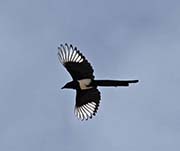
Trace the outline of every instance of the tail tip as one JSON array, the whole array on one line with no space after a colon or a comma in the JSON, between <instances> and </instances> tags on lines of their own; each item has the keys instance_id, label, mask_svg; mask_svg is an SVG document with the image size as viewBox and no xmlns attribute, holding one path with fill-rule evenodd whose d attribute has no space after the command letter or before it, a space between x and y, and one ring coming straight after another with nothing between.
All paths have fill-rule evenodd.
<instances>
[{"instance_id":1,"label":"tail tip","mask_svg":"<svg viewBox=\"0 0 180 151\"><path fill-rule=\"evenodd\" d=\"M134 80L134 83L138 83L140 81L138 80Z\"/></svg>"}]
</instances>

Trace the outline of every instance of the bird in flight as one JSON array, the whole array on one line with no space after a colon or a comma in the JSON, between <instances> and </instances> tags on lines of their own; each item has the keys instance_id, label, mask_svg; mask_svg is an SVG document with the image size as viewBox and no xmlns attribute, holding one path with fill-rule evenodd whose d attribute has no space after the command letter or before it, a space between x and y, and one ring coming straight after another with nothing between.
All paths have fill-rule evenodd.
<instances>
[{"instance_id":1,"label":"bird in flight","mask_svg":"<svg viewBox=\"0 0 180 151\"><path fill-rule=\"evenodd\" d=\"M99 86L107 86L105 87L114 86L114 87L121 86L129 86L129 84L138 82L138 80L95 80L95 78L93 74L94 71L91 65L81 52L76 48L78 47L74 47L65 43L65 45L61 44L58 48L58 56L59 60L62 64L67 70L70 74L73 80L69 82L62 87L62 89L66 88L67 89L75 89L76 91L76 102L74 110L74 112L78 119L83 120L81 121L90 119L94 116L95 116L98 109L101 97L100 94L99 90L96 88Z\"/></svg>"}]
</instances>

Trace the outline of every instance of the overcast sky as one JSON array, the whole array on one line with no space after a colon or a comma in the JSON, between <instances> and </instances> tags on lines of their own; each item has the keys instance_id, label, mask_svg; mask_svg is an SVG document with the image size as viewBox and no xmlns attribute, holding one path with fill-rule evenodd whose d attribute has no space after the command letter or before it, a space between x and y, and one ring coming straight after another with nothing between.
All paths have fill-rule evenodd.
<instances>
[{"instance_id":1,"label":"overcast sky","mask_svg":"<svg viewBox=\"0 0 180 151\"><path fill-rule=\"evenodd\" d=\"M18 0L14 1L6 0L0 0L0 122L0 151L74 151L78 150L93 151L108 151L112 150L131 151L180 151L180 146L180 69L180 0L174 0L103 0L78 0L74 1L66 0ZM74 115L75 91L59 89L66 83L71 80L70 75L59 62L57 56L57 48L59 44L66 42L78 47L94 67L95 73L97 79L139 79L140 83L132 85L128 88L100 88L102 97L97 116L90 120L83 122L79 121Z\"/></svg>"}]
</instances>

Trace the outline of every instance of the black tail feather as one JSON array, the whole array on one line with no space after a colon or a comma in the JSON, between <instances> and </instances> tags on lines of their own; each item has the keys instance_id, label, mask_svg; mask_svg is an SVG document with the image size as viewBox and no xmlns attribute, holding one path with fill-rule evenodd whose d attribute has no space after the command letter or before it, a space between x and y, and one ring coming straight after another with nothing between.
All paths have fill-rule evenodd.
<instances>
[{"instance_id":1,"label":"black tail feather","mask_svg":"<svg viewBox=\"0 0 180 151\"><path fill-rule=\"evenodd\" d=\"M116 80L94 80L92 84L92 85L97 86L116 86L114 87L121 86L129 86L130 83L136 83L139 81L137 80L120 80L122 81Z\"/></svg>"}]
</instances>

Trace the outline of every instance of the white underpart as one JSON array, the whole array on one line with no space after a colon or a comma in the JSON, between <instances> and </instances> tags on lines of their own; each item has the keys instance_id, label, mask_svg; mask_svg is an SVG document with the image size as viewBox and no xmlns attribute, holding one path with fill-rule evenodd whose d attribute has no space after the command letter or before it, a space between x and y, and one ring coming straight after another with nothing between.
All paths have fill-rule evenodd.
<instances>
[{"instance_id":1,"label":"white underpart","mask_svg":"<svg viewBox=\"0 0 180 151\"><path fill-rule=\"evenodd\" d=\"M82 63L84 60L83 56L76 50L78 49L74 49L71 45L69 46L66 44L65 46L61 45L62 46L58 47L59 51L58 52L58 57L61 63L63 64L69 62L71 62Z\"/></svg>"},{"instance_id":2,"label":"white underpart","mask_svg":"<svg viewBox=\"0 0 180 151\"><path fill-rule=\"evenodd\" d=\"M75 107L75 111L74 112L78 119L81 120L85 120L83 119L87 120L92 117L94 112L96 108L96 103L95 102L92 102L88 103L79 107Z\"/></svg>"},{"instance_id":3,"label":"white underpart","mask_svg":"<svg viewBox=\"0 0 180 151\"><path fill-rule=\"evenodd\" d=\"M80 54L76 53L74 58L73 60L75 63L77 59L79 55Z\"/></svg>"},{"instance_id":4,"label":"white underpart","mask_svg":"<svg viewBox=\"0 0 180 151\"><path fill-rule=\"evenodd\" d=\"M87 110L84 106L86 105L82 106L82 108L86 113L88 118L88 115L90 118L91 114L88 109Z\"/></svg>"},{"instance_id":5,"label":"white underpart","mask_svg":"<svg viewBox=\"0 0 180 151\"><path fill-rule=\"evenodd\" d=\"M92 111L94 111L94 108L92 107L88 104L85 105Z\"/></svg>"},{"instance_id":6,"label":"white underpart","mask_svg":"<svg viewBox=\"0 0 180 151\"><path fill-rule=\"evenodd\" d=\"M88 114L93 114L93 110L90 109L85 105L82 107L90 113Z\"/></svg>"},{"instance_id":7,"label":"white underpart","mask_svg":"<svg viewBox=\"0 0 180 151\"><path fill-rule=\"evenodd\" d=\"M78 62L81 60L81 56L77 56L79 57L75 60Z\"/></svg>"},{"instance_id":8,"label":"white underpart","mask_svg":"<svg viewBox=\"0 0 180 151\"><path fill-rule=\"evenodd\" d=\"M80 114L80 115L79 119L83 119L83 115L81 111L81 108L78 108L78 110Z\"/></svg>"},{"instance_id":9,"label":"white underpart","mask_svg":"<svg viewBox=\"0 0 180 151\"><path fill-rule=\"evenodd\" d=\"M88 119L88 117L86 111L85 112L81 106L80 108L84 118L87 119Z\"/></svg>"},{"instance_id":10,"label":"white underpart","mask_svg":"<svg viewBox=\"0 0 180 151\"><path fill-rule=\"evenodd\" d=\"M61 61L61 63L63 59L64 61L64 54L62 50L60 48L58 53Z\"/></svg>"},{"instance_id":11,"label":"white underpart","mask_svg":"<svg viewBox=\"0 0 180 151\"><path fill-rule=\"evenodd\" d=\"M73 51L72 47L71 49L70 47L69 56L68 60L72 60L71 59Z\"/></svg>"},{"instance_id":12,"label":"white underpart","mask_svg":"<svg viewBox=\"0 0 180 151\"><path fill-rule=\"evenodd\" d=\"M93 103L89 103L86 105L94 111L94 109L96 105L91 104Z\"/></svg>"},{"instance_id":13,"label":"white underpart","mask_svg":"<svg viewBox=\"0 0 180 151\"><path fill-rule=\"evenodd\" d=\"M74 61L74 59L76 52L74 50L72 53L71 60Z\"/></svg>"},{"instance_id":14,"label":"white underpart","mask_svg":"<svg viewBox=\"0 0 180 151\"><path fill-rule=\"evenodd\" d=\"M65 49L63 45L61 47L61 52L63 57L61 58L64 60L66 60Z\"/></svg>"},{"instance_id":15,"label":"white underpart","mask_svg":"<svg viewBox=\"0 0 180 151\"><path fill-rule=\"evenodd\" d=\"M81 90L91 89L93 87L91 86L87 86L91 83L91 79L81 79L83 80L78 80L79 84Z\"/></svg>"},{"instance_id":16,"label":"white underpart","mask_svg":"<svg viewBox=\"0 0 180 151\"><path fill-rule=\"evenodd\" d=\"M93 103L95 102L91 103L88 103L88 105L92 107L93 108L94 108L96 104Z\"/></svg>"},{"instance_id":17,"label":"white underpart","mask_svg":"<svg viewBox=\"0 0 180 151\"><path fill-rule=\"evenodd\" d=\"M81 58L79 62L83 62L83 58Z\"/></svg>"},{"instance_id":18,"label":"white underpart","mask_svg":"<svg viewBox=\"0 0 180 151\"><path fill-rule=\"evenodd\" d=\"M66 50L66 60L69 61L70 50L69 47L67 52Z\"/></svg>"}]
</instances>

